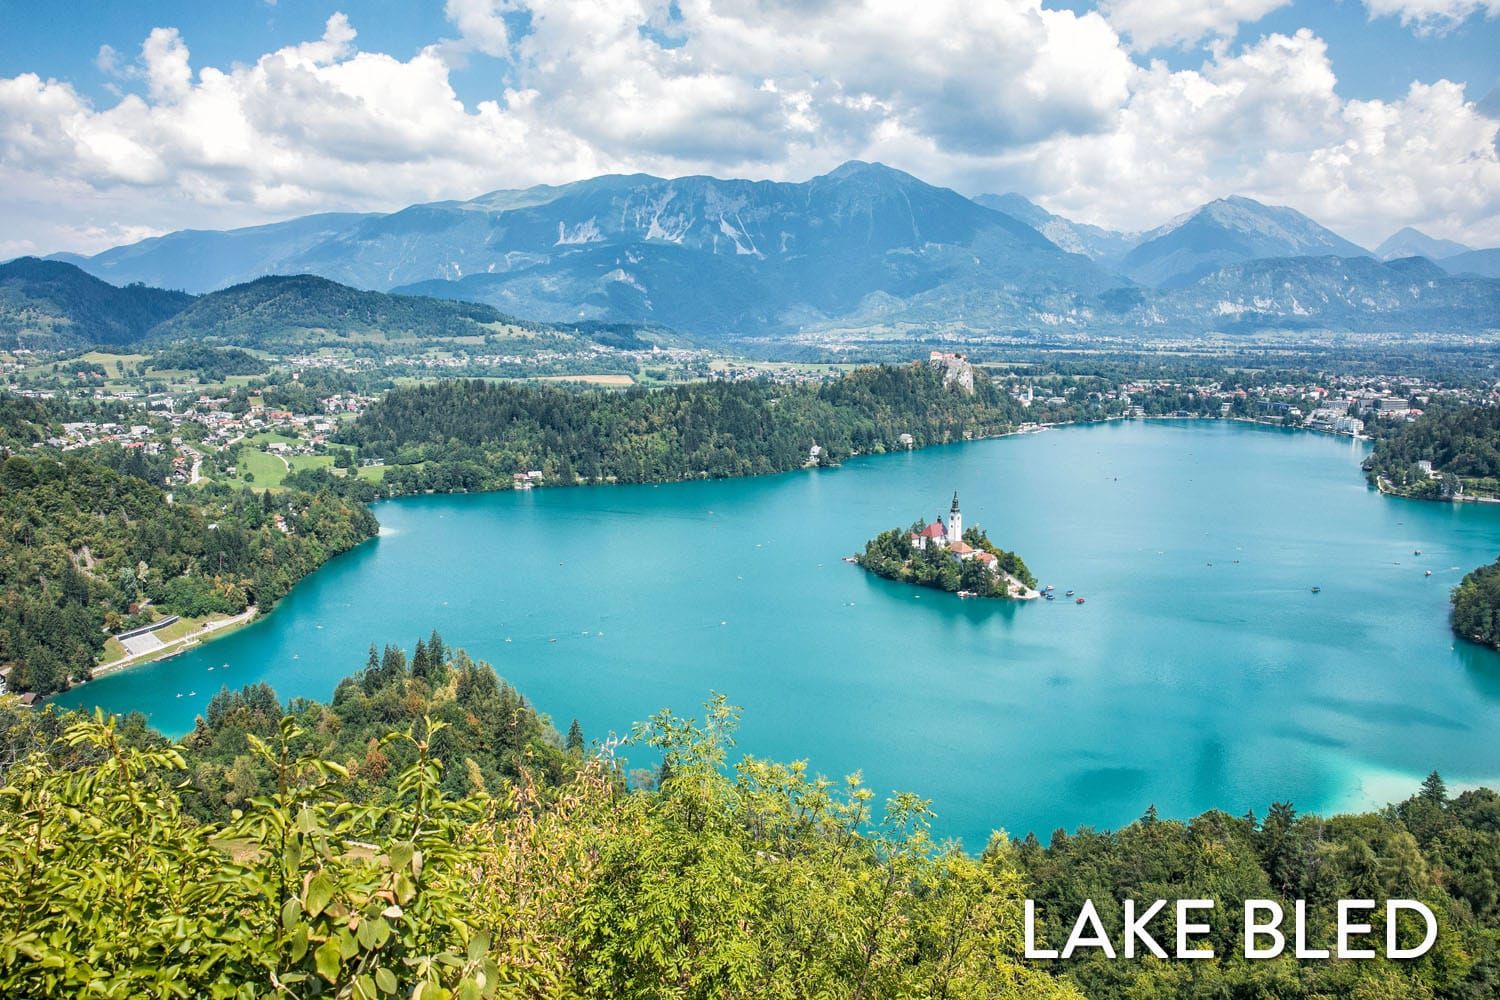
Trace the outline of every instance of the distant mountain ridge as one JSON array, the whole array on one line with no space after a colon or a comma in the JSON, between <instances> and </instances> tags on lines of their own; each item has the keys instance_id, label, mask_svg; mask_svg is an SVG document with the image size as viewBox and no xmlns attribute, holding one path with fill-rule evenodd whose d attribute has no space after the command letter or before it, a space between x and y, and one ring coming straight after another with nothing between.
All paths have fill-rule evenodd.
<instances>
[{"instance_id":1,"label":"distant mountain ridge","mask_svg":"<svg viewBox=\"0 0 1500 1000\"><path fill-rule=\"evenodd\" d=\"M1470 247L1455 241L1433 238L1410 226L1402 228L1382 242L1375 250L1375 256L1382 260L1389 260L1417 256L1425 257L1436 262L1471 251Z\"/></svg>"},{"instance_id":2,"label":"distant mountain ridge","mask_svg":"<svg viewBox=\"0 0 1500 1000\"><path fill-rule=\"evenodd\" d=\"M1124 273L1139 283L1165 288L1183 287L1225 266L1257 259L1319 255L1346 257L1368 256L1369 252L1291 208L1265 205L1248 198L1234 196L1216 200L1146 233L1119 263Z\"/></svg>"},{"instance_id":3,"label":"distant mountain ridge","mask_svg":"<svg viewBox=\"0 0 1500 1000\"><path fill-rule=\"evenodd\" d=\"M309 249L372 216L354 213L332 213L301 217L284 222L227 231L183 230L104 251L91 257L59 253L49 258L75 264L97 277L119 284L140 283L198 293L215 290L271 274L298 273L293 260Z\"/></svg>"},{"instance_id":4,"label":"distant mountain ridge","mask_svg":"<svg viewBox=\"0 0 1500 1000\"><path fill-rule=\"evenodd\" d=\"M1111 261L1124 256L1139 241L1139 234L1115 231L1089 224L1076 222L1047 211L1020 194L1008 193L1003 195L983 194L973 197L976 203L1012 216L1031 226L1065 251L1083 254L1097 261Z\"/></svg>"},{"instance_id":5,"label":"distant mountain ridge","mask_svg":"<svg viewBox=\"0 0 1500 1000\"><path fill-rule=\"evenodd\" d=\"M1446 296L1449 275L1441 274L1421 304L1390 294L1395 272L1350 265L1334 272L1296 261L1373 259L1368 251L1294 210L1239 197L1220 198L1144 234L1119 233L1055 216L1017 194L965 197L884 165L852 161L802 183L622 174L420 205L384 215L325 215L224 233L180 232L76 261L119 282L141 278L200 291L243 280L258 269L320 276L346 286L486 304L507 314L550 323L595 322L661 326L699 337L772 339L864 329L1005 332L1153 327L1185 335L1280 316L1295 327L1327 323L1330 328L1413 329L1419 314L1451 330L1475 319L1475 310L1456 304L1451 323L1427 305ZM1280 293L1262 310L1250 288L1274 271L1303 291L1284 312ZM1445 259L1443 271L1492 274L1495 264L1482 252ZM1489 328L1500 327L1500 318L1479 315ZM1144 321L1131 311L1148 302ZM1172 317L1164 328L1151 316Z\"/></svg>"},{"instance_id":6,"label":"distant mountain ridge","mask_svg":"<svg viewBox=\"0 0 1500 1000\"><path fill-rule=\"evenodd\" d=\"M1500 248L1476 250L1444 258L1440 263L1441 267L1450 274L1459 275L1478 275L1500 279Z\"/></svg>"}]
</instances>

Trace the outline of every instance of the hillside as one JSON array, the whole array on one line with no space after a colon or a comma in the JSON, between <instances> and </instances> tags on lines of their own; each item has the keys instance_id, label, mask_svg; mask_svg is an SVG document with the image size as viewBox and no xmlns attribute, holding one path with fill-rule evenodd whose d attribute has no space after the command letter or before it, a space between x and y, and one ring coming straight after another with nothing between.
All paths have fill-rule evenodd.
<instances>
[{"instance_id":1,"label":"hillside","mask_svg":"<svg viewBox=\"0 0 1500 1000\"><path fill-rule=\"evenodd\" d=\"M416 337L482 336L507 319L489 306L363 291L309 275L267 277L202 296L171 319L148 331L152 340L205 339L250 346L368 338L392 340Z\"/></svg>"},{"instance_id":2,"label":"hillside","mask_svg":"<svg viewBox=\"0 0 1500 1000\"><path fill-rule=\"evenodd\" d=\"M0 519L15 528L0 539L0 666L9 667L11 690L47 693L89 676L105 642L105 628L116 632L129 620L134 606L148 598L160 612L185 615L236 614L252 603L267 611L298 580L333 556L372 536L378 527L366 508L328 492L261 494L215 486L169 501L160 486L72 452L58 458L42 450L28 455L13 454L0 465ZM7 399L4 418L24 440L42 415Z\"/></svg>"},{"instance_id":3,"label":"hillside","mask_svg":"<svg viewBox=\"0 0 1500 1000\"><path fill-rule=\"evenodd\" d=\"M861 368L822 386L777 386L764 382L711 382L624 392L579 392L552 386L456 379L390 390L340 433L340 442L357 446L362 457L383 459L387 466L382 488L389 491L508 489L515 473L539 469L548 483L603 482L643 483L764 474L798 469L811 462L830 465L855 454L901 448L904 433L913 448L1001 433L1021 422L1025 413L997 384L977 373L970 392L949 381L942 367L925 364Z\"/></svg>"},{"instance_id":4,"label":"hillside","mask_svg":"<svg viewBox=\"0 0 1500 1000\"><path fill-rule=\"evenodd\" d=\"M1359 257L1368 252L1291 208L1268 206L1244 197L1232 197L1213 201L1188 214L1142 235L1137 245L1122 258L1120 265L1127 276L1145 285L1168 288L1184 286L1227 265L1263 258L1333 255L1343 257Z\"/></svg>"},{"instance_id":5,"label":"hillside","mask_svg":"<svg viewBox=\"0 0 1500 1000\"><path fill-rule=\"evenodd\" d=\"M1318 256L1255 260L1223 267L1185 287L1144 295L1134 307L1115 316L1128 325L1175 327L1197 323L1223 332L1251 332L1262 329L1378 330L1388 332L1458 332L1494 329L1500 325L1500 282L1471 276L1453 276L1421 257L1382 263L1370 257Z\"/></svg>"},{"instance_id":6,"label":"hillside","mask_svg":"<svg viewBox=\"0 0 1500 1000\"><path fill-rule=\"evenodd\" d=\"M92 346L122 346L140 341L154 327L185 309L193 300L186 294L139 286L116 287L68 264L25 257L0 265L0 347L58 350Z\"/></svg>"},{"instance_id":7,"label":"hillside","mask_svg":"<svg viewBox=\"0 0 1500 1000\"><path fill-rule=\"evenodd\" d=\"M1487 249L1471 251L1446 258L1441 262L1441 266L1450 273L1457 275L1477 275L1491 278L1500 279L1500 248Z\"/></svg>"}]
</instances>

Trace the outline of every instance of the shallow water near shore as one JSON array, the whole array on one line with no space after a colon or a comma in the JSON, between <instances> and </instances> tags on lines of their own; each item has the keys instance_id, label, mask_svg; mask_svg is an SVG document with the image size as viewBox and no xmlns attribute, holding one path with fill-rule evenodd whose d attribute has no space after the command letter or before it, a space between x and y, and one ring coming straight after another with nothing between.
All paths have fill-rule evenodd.
<instances>
[{"instance_id":1,"label":"shallow water near shore","mask_svg":"<svg viewBox=\"0 0 1500 1000\"><path fill-rule=\"evenodd\" d=\"M1447 626L1448 591L1466 571L1500 554L1500 509L1493 505L1449 505L1385 498L1366 487L1358 467L1364 447L1349 440L1225 422L1120 422L853 460L841 468L719 482L409 498L376 505L383 534L303 581L265 620L175 658L114 673L58 697L59 704L142 711L165 733L182 735L218 688L266 680L283 696L328 697L337 679L361 668L369 642L410 645L433 629L492 664L564 729L575 715L591 739L622 731L664 705L690 714L715 690L745 709L738 749L764 757L802 759L833 778L858 769L879 795L910 789L933 799L937 832L979 849L992 828L1046 836L1056 827L1121 825L1154 804L1162 815L1188 816L1209 808L1262 813L1274 799L1317 810L1371 806L1406 794L1434 767L1455 785L1500 777L1500 654L1455 642ZM967 601L878 579L840 560L879 531L943 512L957 489L967 524L983 525L997 544L1020 552L1041 581L1085 596L1088 603Z\"/></svg>"}]
</instances>

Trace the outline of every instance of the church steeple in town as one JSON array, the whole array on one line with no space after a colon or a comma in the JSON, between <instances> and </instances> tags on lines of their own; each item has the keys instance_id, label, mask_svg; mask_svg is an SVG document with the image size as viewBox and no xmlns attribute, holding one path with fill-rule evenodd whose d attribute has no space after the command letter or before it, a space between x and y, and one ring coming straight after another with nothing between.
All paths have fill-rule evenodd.
<instances>
[{"instance_id":1,"label":"church steeple in town","mask_svg":"<svg viewBox=\"0 0 1500 1000\"><path fill-rule=\"evenodd\" d=\"M962 539L962 516L957 492L955 492L948 517L947 534L949 545Z\"/></svg>"}]
</instances>

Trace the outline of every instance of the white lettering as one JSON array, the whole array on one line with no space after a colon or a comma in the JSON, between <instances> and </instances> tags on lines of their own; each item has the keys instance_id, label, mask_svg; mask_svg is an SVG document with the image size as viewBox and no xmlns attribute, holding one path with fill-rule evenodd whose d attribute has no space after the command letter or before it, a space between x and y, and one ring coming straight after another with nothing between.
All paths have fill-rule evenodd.
<instances>
[{"instance_id":1,"label":"white lettering","mask_svg":"<svg viewBox=\"0 0 1500 1000\"><path fill-rule=\"evenodd\" d=\"M1157 900L1137 918L1136 913L1136 903L1132 898L1124 901L1124 957L1128 959L1136 957L1135 946L1138 939L1150 953L1159 958L1168 958L1167 953L1144 927L1165 907L1166 900Z\"/></svg>"},{"instance_id":2,"label":"white lettering","mask_svg":"<svg viewBox=\"0 0 1500 1000\"><path fill-rule=\"evenodd\" d=\"M1176 942L1177 946L1176 957L1180 959L1210 959L1215 956L1212 948L1189 950L1189 935L1202 934L1210 931L1210 925L1187 923L1189 911L1211 909L1215 906L1213 900L1201 899L1192 900L1179 900L1176 905L1177 931Z\"/></svg>"},{"instance_id":3,"label":"white lettering","mask_svg":"<svg viewBox=\"0 0 1500 1000\"><path fill-rule=\"evenodd\" d=\"M1106 934L1092 900L1086 900L1061 955L1064 960L1070 958L1076 949L1082 947L1099 947L1110 960L1117 956ZM1083 933L1086 925L1093 931L1086 938Z\"/></svg>"},{"instance_id":4,"label":"white lettering","mask_svg":"<svg viewBox=\"0 0 1500 1000\"><path fill-rule=\"evenodd\" d=\"M1387 900L1386 953L1387 957L1393 959L1414 959L1426 953L1435 942L1437 935L1437 923L1432 911L1424 904L1416 900L1398 899ZM1425 934L1422 943L1413 948L1401 948L1398 944L1397 913L1400 909L1419 913L1425 923Z\"/></svg>"},{"instance_id":5,"label":"white lettering","mask_svg":"<svg viewBox=\"0 0 1500 1000\"><path fill-rule=\"evenodd\" d=\"M1339 900L1337 908L1337 954L1339 958L1358 959L1375 958L1375 951L1371 949L1355 949L1350 946L1350 940L1353 936L1370 934L1372 927L1367 923L1352 923L1349 918L1354 910L1373 910L1376 903L1372 900Z\"/></svg>"},{"instance_id":6,"label":"white lettering","mask_svg":"<svg viewBox=\"0 0 1500 1000\"><path fill-rule=\"evenodd\" d=\"M1296 900L1295 905L1295 935L1294 954L1297 959L1327 959L1331 953L1326 949L1314 949L1307 946L1305 938L1307 924L1306 909L1306 904L1304 900Z\"/></svg>"},{"instance_id":7,"label":"white lettering","mask_svg":"<svg viewBox=\"0 0 1500 1000\"><path fill-rule=\"evenodd\" d=\"M1285 950L1286 940L1279 927L1284 918L1284 912L1279 903L1269 900L1247 899L1245 903L1244 936L1244 956L1251 959L1266 959L1278 957ZM1271 917L1270 923L1262 924L1256 923L1256 914L1262 912L1269 913ZM1275 944L1264 948L1257 946L1257 940L1262 937L1270 937Z\"/></svg>"}]
</instances>

